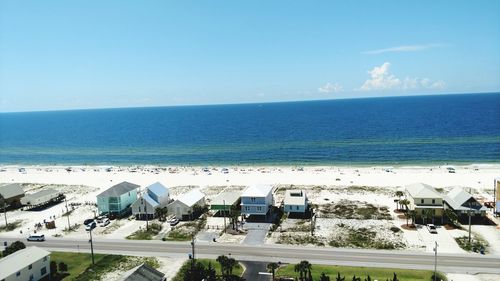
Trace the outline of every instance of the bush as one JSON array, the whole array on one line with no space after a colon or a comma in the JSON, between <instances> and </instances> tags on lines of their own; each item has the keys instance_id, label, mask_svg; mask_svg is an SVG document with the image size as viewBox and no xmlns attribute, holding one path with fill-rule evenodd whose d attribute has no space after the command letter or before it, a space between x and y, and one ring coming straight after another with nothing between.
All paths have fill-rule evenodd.
<instances>
[{"instance_id":1,"label":"bush","mask_svg":"<svg viewBox=\"0 0 500 281\"><path fill-rule=\"evenodd\" d=\"M5 257L13 253L22 249L26 248L25 244L23 242L19 241L16 241L11 244L12 245L7 246L3 252L3 256Z\"/></svg>"}]
</instances>

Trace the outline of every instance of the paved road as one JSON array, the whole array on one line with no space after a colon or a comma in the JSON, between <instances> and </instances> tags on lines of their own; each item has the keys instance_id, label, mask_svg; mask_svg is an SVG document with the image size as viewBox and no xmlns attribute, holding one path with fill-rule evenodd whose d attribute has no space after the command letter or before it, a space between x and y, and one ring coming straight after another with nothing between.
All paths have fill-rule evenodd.
<instances>
[{"instance_id":1,"label":"paved road","mask_svg":"<svg viewBox=\"0 0 500 281\"><path fill-rule=\"evenodd\" d=\"M342 249L319 247L310 247L283 245L262 245L258 246L237 244L207 243L198 242L196 246L196 257L213 258L223 254L230 255L240 261L251 261L296 263L302 260L307 260L313 264L324 264L381 267L417 269L433 270L434 266L434 255L430 253L402 251L390 251L355 249ZM131 240L94 239L94 250L98 253L109 253L148 256L162 256L186 258L191 251L190 242L137 241ZM453 273L483 273L500 274L500 256L484 256L476 254L438 254L438 270ZM50 250L76 252L90 252L89 240L82 239L51 238L44 242L26 242L27 245L35 245ZM0 238L1 242L6 241L10 243L19 239Z\"/></svg>"},{"instance_id":2,"label":"paved road","mask_svg":"<svg viewBox=\"0 0 500 281\"><path fill-rule=\"evenodd\" d=\"M269 264L265 262L243 261L241 262L246 269L243 275L241 276L245 279L243 280L252 281L270 281L272 276L268 275L260 275L259 272L267 272L267 264Z\"/></svg>"}]
</instances>

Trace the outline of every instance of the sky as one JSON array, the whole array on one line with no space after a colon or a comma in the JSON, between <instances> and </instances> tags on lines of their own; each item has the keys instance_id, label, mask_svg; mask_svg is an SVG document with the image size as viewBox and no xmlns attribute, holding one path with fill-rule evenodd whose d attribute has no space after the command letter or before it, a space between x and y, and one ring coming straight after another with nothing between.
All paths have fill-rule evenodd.
<instances>
[{"instance_id":1,"label":"sky","mask_svg":"<svg viewBox=\"0 0 500 281\"><path fill-rule=\"evenodd\" d=\"M494 92L500 91L500 1L491 0L463 1L293 1L207 1L50 1L0 0L0 112L179 105L266 102L429 94Z\"/></svg>"}]
</instances>

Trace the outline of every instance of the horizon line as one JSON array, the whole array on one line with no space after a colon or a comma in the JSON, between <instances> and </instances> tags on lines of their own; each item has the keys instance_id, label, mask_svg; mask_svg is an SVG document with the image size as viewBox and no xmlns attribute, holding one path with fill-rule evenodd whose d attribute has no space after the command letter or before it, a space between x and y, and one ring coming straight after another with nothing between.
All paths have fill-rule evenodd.
<instances>
[{"instance_id":1,"label":"horizon line","mask_svg":"<svg viewBox=\"0 0 500 281\"><path fill-rule=\"evenodd\" d=\"M256 102L239 102L196 104L161 105L141 106L106 107L75 108L61 109L30 110L10 111L0 111L0 114L19 113L31 113L52 112L75 111L107 110L120 109L162 108L173 107L191 107L212 106L235 105L269 104L282 103L308 102L323 101L343 100L366 99L388 98L401 97L435 96L454 95L463 95L486 94L499 94L500 91L488 91L486 92L477 92L439 93L416 94L402 95L378 96L345 97L321 99L295 100L272 101Z\"/></svg>"}]
</instances>

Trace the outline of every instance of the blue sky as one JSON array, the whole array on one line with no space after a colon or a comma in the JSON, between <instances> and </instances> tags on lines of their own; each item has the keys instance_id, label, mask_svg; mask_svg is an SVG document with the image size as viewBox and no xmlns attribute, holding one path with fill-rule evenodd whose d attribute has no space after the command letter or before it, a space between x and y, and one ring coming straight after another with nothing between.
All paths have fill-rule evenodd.
<instances>
[{"instance_id":1,"label":"blue sky","mask_svg":"<svg viewBox=\"0 0 500 281\"><path fill-rule=\"evenodd\" d=\"M0 111L20 111L115 107L262 102L446 93L500 92L500 1L244 1L14 1L0 0Z\"/></svg>"}]
</instances>

